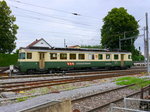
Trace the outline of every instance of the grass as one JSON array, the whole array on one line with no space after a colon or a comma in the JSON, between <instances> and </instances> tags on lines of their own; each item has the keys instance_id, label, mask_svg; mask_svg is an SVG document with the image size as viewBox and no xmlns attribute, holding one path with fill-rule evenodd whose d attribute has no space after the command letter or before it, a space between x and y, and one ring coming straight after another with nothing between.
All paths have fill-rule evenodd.
<instances>
[{"instance_id":1,"label":"grass","mask_svg":"<svg viewBox=\"0 0 150 112\"><path fill-rule=\"evenodd\" d=\"M30 97L21 97L23 98L19 98L15 99L18 101L16 102L21 102L26 100Z\"/></svg>"},{"instance_id":2,"label":"grass","mask_svg":"<svg viewBox=\"0 0 150 112\"><path fill-rule=\"evenodd\" d=\"M117 85L129 85L134 84L136 85L132 88L140 89L139 88L147 87L146 86L150 85L150 79L149 78L145 78L133 77L122 77L120 78L119 78L115 80Z\"/></svg>"},{"instance_id":3,"label":"grass","mask_svg":"<svg viewBox=\"0 0 150 112\"><path fill-rule=\"evenodd\" d=\"M26 97L17 98L16 100L17 102L21 102L34 97L36 96L24 96Z\"/></svg>"}]
</instances>

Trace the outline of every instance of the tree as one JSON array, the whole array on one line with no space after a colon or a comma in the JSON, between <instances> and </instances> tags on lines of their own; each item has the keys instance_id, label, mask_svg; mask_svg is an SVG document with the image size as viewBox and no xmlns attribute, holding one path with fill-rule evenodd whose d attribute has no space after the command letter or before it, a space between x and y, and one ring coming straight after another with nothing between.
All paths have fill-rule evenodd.
<instances>
[{"instance_id":1,"label":"tree","mask_svg":"<svg viewBox=\"0 0 150 112\"><path fill-rule=\"evenodd\" d=\"M133 16L127 13L127 10L122 7L120 8L113 8L103 20L104 21L104 25L102 26L101 33L102 38L101 43L103 47L104 48L115 49L119 49L119 38L121 39L125 37L126 38L128 38L139 35L138 26L139 28L138 23ZM134 47L134 43L135 39L132 39L132 42L130 39L121 42L121 46L123 50L131 51L135 49Z\"/></svg>"},{"instance_id":2,"label":"tree","mask_svg":"<svg viewBox=\"0 0 150 112\"><path fill-rule=\"evenodd\" d=\"M16 37L18 26L15 24L13 23L17 20L16 19L13 15L11 15L12 12L5 1L0 1L0 53L10 53L15 49L16 45L15 40L17 39Z\"/></svg>"},{"instance_id":3,"label":"tree","mask_svg":"<svg viewBox=\"0 0 150 112\"><path fill-rule=\"evenodd\" d=\"M81 48L92 48L101 49L101 45L81 45Z\"/></svg>"}]
</instances>

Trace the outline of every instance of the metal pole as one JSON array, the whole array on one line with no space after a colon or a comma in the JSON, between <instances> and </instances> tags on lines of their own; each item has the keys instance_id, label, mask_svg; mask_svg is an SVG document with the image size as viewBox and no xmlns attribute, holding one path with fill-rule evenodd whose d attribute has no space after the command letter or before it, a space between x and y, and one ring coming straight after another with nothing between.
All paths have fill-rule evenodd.
<instances>
[{"instance_id":1,"label":"metal pole","mask_svg":"<svg viewBox=\"0 0 150 112\"><path fill-rule=\"evenodd\" d=\"M112 102L110 105L110 112L113 112L113 108L114 106Z\"/></svg>"},{"instance_id":2,"label":"metal pole","mask_svg":"<svg viewBox=\"0 0 150 112\"><path fill-rule=\"evenodd\" d=\"M144 34L144 63L146 67L147 53L146 55L147 47L147 43L145 37L145 27L143 28Z\"/></svg>"},{"instance_id":3,"label":"metal pole","mask_svg":"<svg viewBox=\"0 0 150 112\"><path fill-rule=\"evenodd\" d=\"M143 99L143 93L144 91L142 87L141 90L140 99Z\"/></svg>"},{"instance_id":4,"label":"metal pole","mask_svg":"<svg viewBox=\"0 0 150 112\"><path fill-rule=\"evenodd\" d=\"M124 101L124 108L127 108L127 101L125 96Z\"/></svg>"},{"instance_id":5,"label":"metal pole","mask_svg":"<svg viewBox=\"0 0 150 112\"><path fill-rule=\"evenodd\" d=\"M150 94L150 85L148 86L149 88L149 96Z\"/></svg>"},{"instance_id":6,"label":"metal pole","mask_svg":"<svg viewBox=\"0 0 150 112\"><path fill-rule=\"evenodd\" d=\"M150 70L149 69L149 44L148 31L148 13L146 13L145 17L146 15L146 33L147 45L147 72L149 75Z\"/></svg>"},{"instance_id":7,"label":"metal pole","mask_svg":"<svg viewBox=\"0 0 150 112\"><path fill-rule=\"evenodd\" d=\"M124 38L126 38L126 37L125 33L127 32L124 32Z\"/></svg>"},{"instance_id":8,"label":"metal pole","mask_svg":"<svg viewBox=\"0 0 150 112\"><path fill-rule=\"evenodd\" d=\"M66 47L66 40L64 38L64 47Z\"/></svg>"}]
</instances>

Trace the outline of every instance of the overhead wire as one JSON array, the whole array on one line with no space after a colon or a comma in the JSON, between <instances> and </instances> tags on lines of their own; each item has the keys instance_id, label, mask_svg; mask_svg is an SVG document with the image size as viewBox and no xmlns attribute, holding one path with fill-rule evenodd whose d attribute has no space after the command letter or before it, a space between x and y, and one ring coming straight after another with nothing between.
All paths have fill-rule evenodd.
<instances>
[{"instance_id":1,"label":"overhead wire","mask_svg":"<svg viewBox=\"0 0 150 112\"><path fill-rule=\"evenodd\" d=\"M47 20L42 18L30 16L26 15L23 15L15 14L19 17L28 18L33 19L37 19L35 20L41 21L53 23L59 24L63 24L67 26L71 26L73 25L63 23L61 22L56 22L55 20L55 22ZM89 28L81 27L76 26L77 28L81 28L80 29L80 30L85 31L96 32L92 30L94 29ZM34 23L33 20L32 23ZM25 21L28 22L29 22L29 21ZM79 30L79 29L75 29L78 30ZM18 20L17 19L17 21L18 21ZM32 21L30 21L30 22L31 22ZM36 24L37 24L37 23L36 22ZM40 24L40 23L39 22L39 24Z\"/></svg>"},{"instance_id":2,"label":"overhead wire","mask_svg":"<svg viewBox=\"0 0 150 112\"><path fill-rule=\"evenodd\" d=\"M132 33L130 32L134 33L136 30L132 31L125 31L121 33L111 34L112 35L108 37L119 36L124 36L124 32L125 34L130 33ZM139 29L137 30L141 30L143 29Z\"/></svg>"},{"instance_id":3,"label":"overhead wire","mask_svg":"<svg viewBox=\"0 0 150 112\"><path fill-rule=\"evenodd\" d=\"M42 13L37 12L25 9L14 6L12 7L18 8L22 10L27 11L33 13L40 14L41 16ZM42 15L50 17L52 18L61 20L66 21L68 22L68 19L59 18L52 16L44 14ZM70 21L69 19L69 22L73 22L74 24L78 24L80 25L89 26L87 27L91 26L91 25L80 23L75 22L76 21ZM43 19L45 22L45 19L37 17L33 17L31 16L29 17L28 15L28 19L29 18L40 20L42 21ZM58 22L55 21L55 22L52 23L58 23L67 25L69 24L64 23L60 22L62 23ZM91 30L88 28L82 27L82 29L86 29ZM46 21L51 22L51 21L46 20ZM8 1L12 1L14 0L10 0ZM71 26L73 25L68 25ZM22 15L19 16L22 16L23 17ZM24 19L25 17L24 15ZM28 3L27 2L27 4L28 4ZM31 5L31 4L30 3L30 5ZM33 4L32 3L32 5L33 5ZM94 25L94 27L95 27L95 26ZM80 26L80 28L81 28L81 27ZM92 28L92 30L93 30L93 29Z\"/></svg>"},{"instance_id":4,"label":"overhead wire","mask_svg":"<svg viewBox=\"0 0 150 112\"><path fill-rule=\"evenodd\" d=\"M55 34L62 37L61 33L62 34L64 35L67 36L65 35L72 36L85 37L89 36L87 37L91 36L92 38L93 36L97 36L99 34L89 35L84 35L73 33L69 33L59 32L55 32L49 31L47 32L46 33L46 34L51 33L51 34ZM23 32L25 31L24 29ZM30 30L29 29L29 31L30 31Z\"/></svg>"},{"instance_id":5,"label":"overhead wire","mask_svg":"<svg viewBox=\"0 0 150 112\"><path fill-rule=\"evenodd\" d=\"M81 14L71 12L57 9L50 8L41 6L28 3L23 2L16 0L7 0L10 1L17 2L18 3L28 5L37 7L46 9L51 10L52 10L65 13L75 15L81 16ZM25 9L20 8L15 6L13 6L13 7L26 11L35 13L45 15L43 16L48 16L53 18L61 20L68 21L68 19L60 18L53 16L48 15L33 11ZM73 22L77 24L89 26L92 26L90 25L79 23L77 23L74 21L70 21ZM110 36L123 35L123 34L122 32L122 34L118 34L112 35ZM135 32L133 31L125 31L125 33L130 32ZM41 20L41 18L40 18L35 18L39 20ZM34 18L36 17L30 17L32 18L36 19Z\"/></svg>"},{"instance_id":6,"label":"overhead wire","mask_svg":"<svg viewBox=\"0 0 150 112\"><path fill-rule=\"evenodd\" d=\"M51 10L64 13L70 14L76 16L81 16L94 19L101 20L98 18L94 17L80 14L75 12L71 12L63 10L51 8L37 5L24 2L17 0L7 0L10 1L15 2L21 4L28 5L36 7L45 9L50 10Z\"/></svg>"},{"instance_id":7,"label":"overhead wire","mask_svg":"<svg viewBox=\"0 0 150 112\"><path fill-rule=\"evenodd\" d=\"M91 25L86 24L75 22L77 21L73 21L68 19L60 18L53 16L41 13L34 11L29 10L21 8L11 5L13 7L17 9L19 9L32 13L34 13L45 16L56 19L65 21L74 23L75 24L83 25L88 26L93 26Z\"/></svg>"}]
</instances>

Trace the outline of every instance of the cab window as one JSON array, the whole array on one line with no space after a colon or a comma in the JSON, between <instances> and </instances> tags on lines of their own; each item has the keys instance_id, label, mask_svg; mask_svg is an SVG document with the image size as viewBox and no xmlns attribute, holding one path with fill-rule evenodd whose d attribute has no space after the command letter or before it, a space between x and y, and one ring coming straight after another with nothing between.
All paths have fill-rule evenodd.
<instances>
[{"instance_id":1,"label":"cab window","mask_svg":"<svg viewBox=\"0 0 150 112\"><path fill-rule=\"evenodd\" d=\"M70 58L71 60L75 60L76 58L76 54L70 54Z\"/></svg>"},{"instance_id":2,"label":"cab window","mask_svg":"<svg viewBox=\"0 0 150 112\"><path fill-rule=\"evenodd\" d=\"M67 53L60 53L60 59L67 59Z\"/></svg>"},{"instance_id":3,"label":"cab window","mask_svg":"<svg viewBox=\"0 0 150 112\"><path fill-rule=\"evenodd\" d=\"M106 59L110 59L110 54L106 54Z\"/></svg>"},{"instance_id":4,"label":"cab window","mask_svg":"<svg viewBox=\"0 0 150 112\"><path fill-rule=\"evenodd\" d=\"M79 59L80 60L86 59L85 58L85 54L80 54L78 55Z\"/></svg>"},{"instance_id":5,"label":"cab window","mask_svg":"<svg viewBox=\"0 0 150 112\"><path fill-rule=\"evenodd\" d=\"M57 59L57 53L50 53L50 59L53 59L51 60L56 59Z\"/></svg>"},{"instance_id":6,"label":"cab window","mask_svg":"<svg viewBox=\"0 0 150 112\"><path fill-rule=\"evenodd\" d=\"M19 53L19 59L25 59L25 53Z\"/></svg>"},{"instance_id":7,"label":"cab window","mask_svg":"<svg viewBox=\"0 0 150 112\"><path fill-rule=\"evenodd\" d=\"M32 53L27 53L27 59L32 59Z\"/></svg>"}]
</instances>

